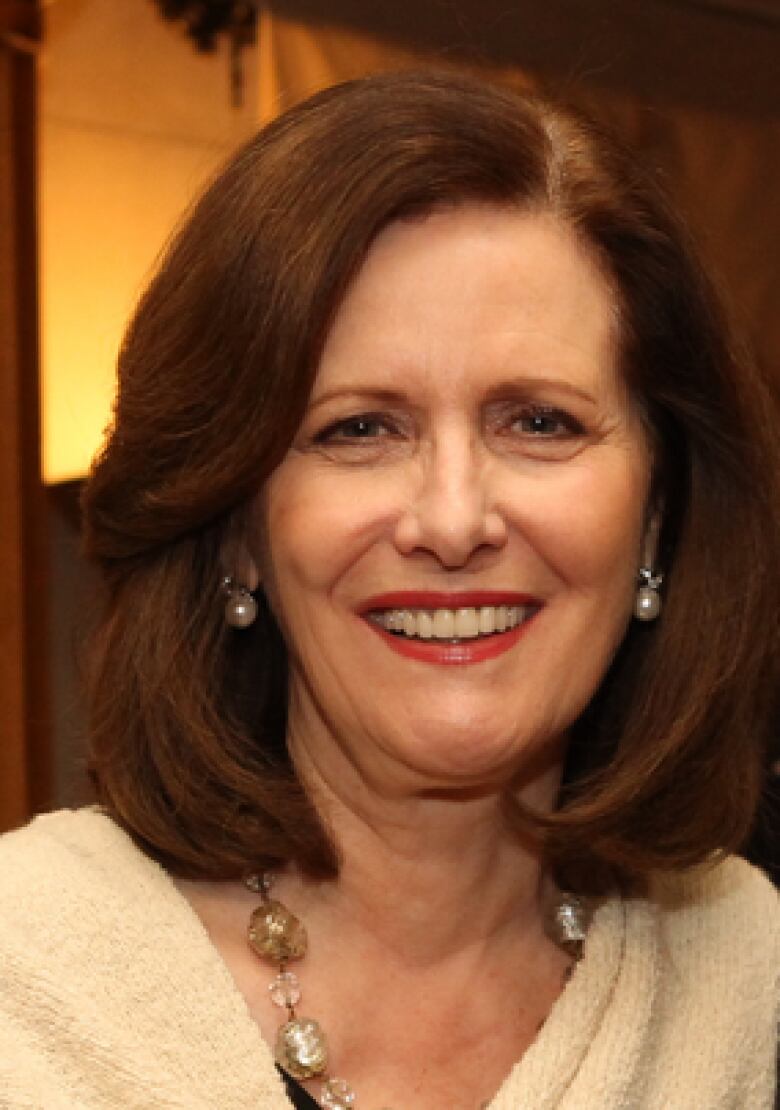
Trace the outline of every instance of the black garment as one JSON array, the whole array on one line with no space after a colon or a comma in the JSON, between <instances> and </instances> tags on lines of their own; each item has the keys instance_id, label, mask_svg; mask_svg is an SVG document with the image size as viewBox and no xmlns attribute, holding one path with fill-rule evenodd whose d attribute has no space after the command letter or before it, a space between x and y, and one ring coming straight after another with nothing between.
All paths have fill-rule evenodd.
<instances>
[{"instance_id":1,"label":"black garment","mask_svg":"<svg viewBox=\"0 0 780 1110\"><path fill-rule=\"evenodd\" d=\"M277 1069L282 1077L286 1087L287 1094L296 1110L320 1110L319 1104L297 1081L277 1065Z\"/></svg>"}]
</instances>

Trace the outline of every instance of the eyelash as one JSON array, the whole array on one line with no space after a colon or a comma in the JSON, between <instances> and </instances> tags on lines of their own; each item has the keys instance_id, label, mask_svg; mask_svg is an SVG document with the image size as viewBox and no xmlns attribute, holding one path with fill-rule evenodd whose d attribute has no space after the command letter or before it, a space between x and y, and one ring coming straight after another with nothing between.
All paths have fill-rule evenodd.
<instances>
[{"instance_id":1,"label":"eyelash","mask_svg":"<svg viewBox=\"0 0 780 1110\"><path fill-rule=\"evenodd\" d=\"M365 412L352 415L332 422L315 435L314 442L318 444L338 443L356 445L373 443L378 439L400 434L398 424L385 413ZM537 426L535 432L525 428L524 434L539 440L557 440L582 435L585 429L579 420L563 410L553 406L533 404L525 406L519 411L513 410L504 424L510 435L514 426L521 423L548 422L548 428L546 432ZM381 429L379 434L344 435L345 431L352 426L353 430L359 425ZM559 430L549 432L549 422L556 424Z\"/></svg>"},{"instance_id":2,"label":"eyelash","mask_svg":"<svg viewBox=\"0 0 780 1110\"><path fill-rule=\"evenodd\" d=\"M386 435L397 433L397 426L386 414L369 412L357 414L332 422L314 436L314 443L321 444L337 442L357 444L364 442L368 443L383 437L374 435L364 435L344 436L344 430L351 426L362 425L381 427Z\"/></svg>"},{"instance_id":3,"label":"eyelash","mask_svg":"<svg viewBox=\"0 0 780 1110\"><path fill-rule=\"evenodd\" d=\"M532 438L547 439L559 439L582 435L585 430L581 422L570 414L554 406L542 405L529 405L518 414L513 415L510 424L516 424L522 422L540 421L553 422L562 430L546 434L539 429L534 433L530 433Z\"/></svg>"}]
</instances>

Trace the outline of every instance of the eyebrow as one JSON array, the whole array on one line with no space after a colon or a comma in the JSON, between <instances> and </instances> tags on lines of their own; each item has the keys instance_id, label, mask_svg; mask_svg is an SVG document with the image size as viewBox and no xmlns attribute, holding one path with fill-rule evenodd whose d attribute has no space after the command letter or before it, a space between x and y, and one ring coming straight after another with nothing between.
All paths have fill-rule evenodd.
<instances>
[{"instance_id":1,"label":"eyebrow","mask_svg":"<svg viewBox=\"0 0 780 1110\"><path fill-rule=\"evenodd\" d=\"M407 404L409 400L408 395L401 391L366 387L347 383L343 386L327 391L319 396L309 406L310 411L316 409L332 400L342 398L370 399L380 404Z\"/></svg>"},{"instance_id":2,"label":"eyebrow","mask_svg":"<svg viewBox=\"0 0 780 1110\"><path fill-rule=\"evenodd\" d=\"M536 376L528 377L522 377L510 378L498 383L488 391L487 397L490 401L512 399L516 396L532 392L541 387L576 397L594 406L597 402L596 397L589 391L568 381L554 377Z\"/></svg>"},{"instance_id":3,"label":"eyebrow","mask_svg":"<svg viewBox=\"0 0 780 1110\"><path fill-rule=\"evenodd\" d=\"M579 398L589 404L596 405L597 400L592 393L570 382L558 378L533 376L512 378L496 383L487 393L486 400L490 402L508 400L528 395L541 388L548 389ZM382 405L406 405L410 403L410 398L407 393L394 389L365 386L355 383L346 383L341 386L325 392L315 399L309 406L309 411L313 411L333 400L350 397Z\"/></svg>"}]
</instances>

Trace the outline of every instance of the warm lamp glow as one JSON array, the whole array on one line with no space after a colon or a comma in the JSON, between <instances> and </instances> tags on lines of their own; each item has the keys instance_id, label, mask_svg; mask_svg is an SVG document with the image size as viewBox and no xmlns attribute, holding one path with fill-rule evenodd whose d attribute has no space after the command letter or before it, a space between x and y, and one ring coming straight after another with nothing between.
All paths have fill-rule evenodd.
<instances>
[{"instance_id":1,"label":"warm lamp glow","mask_svg":"<svg viewBox=\"0 0 780 1110\"><path fill-rule=\"evenodd\" d=\"M81 0L80 5L56 4L47 7L46 50L41 72L41 243L43 472L47 483L83 478L110 419L116 356L128 317L171 230L203 183L238 143L289 105L334 82L380 70L418 64L425 59L403 47L357 31L285 20L265 6L261 7L257 49L243 50L244 96L240 109L232 106L226 43L216 55L197 54L180 29L160 20L153 5L120 5L113 0ZM494 69L490 72L510 84L528 86L528 79L517 71Z\"/></svg>"},{"instance_id":2,"label":"warm lamp glow","mask_svg":"<svg viewBox=\"0 0 780 1110\"><path fill-rule=\"evenodd\" d=\"M116 355L126 323L149 272L181 214L213 171L258 124L256 52L244 51L246 86L242 108L232 107L227 52L199 56L179 29L161 20L152 4L118 4L113 0L82 0L78 5L56 4L46 7L45 51L41 67L40 234L43 474L48 483L83 477L111 416Z\"/></svg>"}]
</instances>

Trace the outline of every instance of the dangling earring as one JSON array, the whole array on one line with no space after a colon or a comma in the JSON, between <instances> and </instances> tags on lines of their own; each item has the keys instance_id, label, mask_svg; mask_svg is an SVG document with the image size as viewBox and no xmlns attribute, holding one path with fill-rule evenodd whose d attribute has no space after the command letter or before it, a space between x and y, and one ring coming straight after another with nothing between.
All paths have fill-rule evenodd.
<instances>
[{"instance_id":1,"label":"dangling earring","mask_svg":"<svg viewBox=\"0 0 780 1110\"><path fill-rule=\"evenodd\" d=\"M245 629L252 625L257 616L257 602L248 588L235 584L231 576L225 576L222 581L222 588L226 596L224 615L225 620L228 625L237 629Z\"/></svg>"},{"instance_id":2,"label":"dangling earring","mask_svg":"<svg viewBox=\"0 0 780 1110\"><path fill-rule=\"evenodd\" d=\"M662 607L662 599L659 591L663 580L663 575L659 573L655 575L649 567L642 566L639 571L639 587L636 594L634 606L634 616L641 621L653 621L660 615Z\"/></svg>"}]
</instances>

